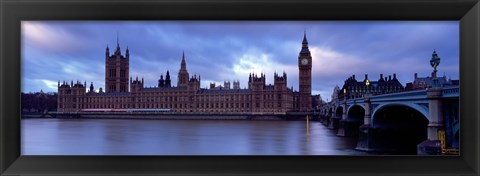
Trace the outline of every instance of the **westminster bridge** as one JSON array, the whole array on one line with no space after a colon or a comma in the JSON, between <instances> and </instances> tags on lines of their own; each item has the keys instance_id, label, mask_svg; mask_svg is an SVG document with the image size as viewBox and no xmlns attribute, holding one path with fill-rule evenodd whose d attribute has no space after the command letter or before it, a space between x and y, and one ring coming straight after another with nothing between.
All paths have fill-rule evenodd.
<instances>
[{"instance_id":1,"label":"westminster bridge","mask_svg":"<svg viewBox=\"0 0 480 176\"><path fill-rule=\"evenodd\" d=\"M429 88L422 90L418 90L372 96L367 93L364 97L352 99L337 99L322 105L320 112L320 121L331 129L336 130L338 136L358 136L357 150L392 153L425 154L440 154L449 149L459 149L459 86L450 86L448 87L441 87Z\"/></svg>"}]
</instances>

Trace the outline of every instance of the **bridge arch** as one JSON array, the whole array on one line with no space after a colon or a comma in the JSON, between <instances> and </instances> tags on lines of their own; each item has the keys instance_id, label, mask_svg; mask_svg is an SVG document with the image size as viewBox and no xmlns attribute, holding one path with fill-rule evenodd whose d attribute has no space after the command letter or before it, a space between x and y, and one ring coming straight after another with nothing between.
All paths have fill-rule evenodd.
<instances>
[{"instance_id":1,"label":"bridge arch","mask_svg":"<svg viewBox=\"0 0 480 176\"><path fill-rule=\"evenodd\" d=\"M338 118L342 118L344 109L343 106L340 106L336 107L335 113L335 117Z\"/></svg>"},{"instance_id":2,"label":"bridge arch","mask_svg":"<svg viewBox=\"0 0 480 176\"><path fill-rule=\"evenodd\" d=\"M347 118L348 120L357 121L362 121L365 115L365 110L363 106L356 104L358 105L353 105L348 108L347 114Z\"/></svg>"},{"instance_id":3,"label":"bridge arch","mask_svg":"<svg viewBox=\"0 0 480 176\"><path fill-rule=\"evenodd\" d=\"M374 133L378 138L379 143L376 145L383 149L397 153L410 154L416 154L417 146L418 144L427 139L428 133L427 128L429 121L423 108L421 108L402 103L390 103L392 104L387 104L377 107L372 116L372 125Z\"/></svg>"},{"instance_id":4,"label":"bridge arch","mask_svg":"<svg viewBox=\"0 0 480 176\"><path fill-rule=\"evenodd\" d=\"M376 107L371 114L372 119L371 121L372 123L375 119L377 112L383 108L391 106L405 106L414 109L420 113L428 120L429 120L428 109L425 108L417 104L413 103L397 102L393 102L395 103L389 103L381 104Z\"/></svg>"},{"instance_id":5,"label":"bridge arch","mask_svg":"<svg viewBox=\"0 0 480 176\"><path fill-rule=\"evenodd\" d=\"M359 104L355 103L356 104L351 104L353 105L348 106L347 111L348 113L352 107L357 106L362 107L360 108L365 109L365 105L363 103Z\"/></svg>"}]
</instances>

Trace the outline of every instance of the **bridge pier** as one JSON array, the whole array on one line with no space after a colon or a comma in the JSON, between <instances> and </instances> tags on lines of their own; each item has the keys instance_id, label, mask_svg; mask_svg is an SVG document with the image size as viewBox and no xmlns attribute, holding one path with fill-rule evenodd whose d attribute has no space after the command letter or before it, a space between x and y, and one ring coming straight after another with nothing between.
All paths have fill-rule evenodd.
<instances>
[{"instance_id":1,"label":"bridge pier","mask_svg":"<svg viewBox=\"0 0 480 176\"><path fill-rule=\"evenodd\" d=\"M356 150L367 151L378 151L378 148L375 142L376 141L378 141L378 139L375 139L374 133L374 129L372 129L369 123L368 125L364 124L365 125L360 126L358 136L359 136L356 148L355 147Z\"/></svg>"},{"instance_id":2,"label":"bridge pier","mask_svg":"<svg viewBox=\"0 0 480 176\"><path fill-rule=\"evenodd\" d=\"M336 117L331 117L329 126L327 127L330 129L337 130L339 128L340 118Z\"/></svg>"},{"instance_id":3,"label":"bridge pier","mask_svg":"<svg viewBox=\"0 0 480 176\"><path fill-rule=\"evenodd\" d=\"M322 125L329 126L330 122L330 117L331 116L327 115L323 117L325 118L324 119L322 123L324 124Z\"/></svg>"},{"instance_id":4,"label":"bridge pier","mask_svg":"<svg viewBox=\"0 0 480 176\"><path fill-rule=\"evenodd\" d=\"M375 148L373 132L373 130L371 127L371 103L370 98L367 94L364 99L365 107L364 123L363 125L359 127L359 138L358 140L356 149L358 150L367 151L373 151Z\"/></svg>"},{"instance_id":5,"label":"bridge pier","mask_svg":"<svg viewBox=\"0 0 480 176\"><path fill-rule=\"evenodd\" d=\"M435 87L427 89L427 97L429 100L429 123L427 128L428 136L427 140L424 141L417 145L417 155L441 155L441 147L438 134L438 130L444 130L443 120L442 103L440 99L442 96L442 87Z\"/></svg>"},{"instance_id":6,"label":"bridge pier","mask_svg":"<svg viewBox=\"0 0 480 176\"><path fill-rule=\"evenodd\" d=\"M343 136L347 137L358 136L359 132L359 128L362 124L362 122L361 121L349 120L341 120L339 124L338 133L337 131L337 136Z\"/></svg>"},{"instance_id":7,"label":"bridge pier","mask_svg":"<svg viewBox=\"0 0 480 176\"><path fill-rule=\"evenodd\" d=\"M348 111L346 99L345 97L343 104L344 104L344 110L342 118L339 123L339 127L337 132L337 136L347 136L349 137L354 136L358 136L359 131L359 127L362 125L362 121L352 120L346 117L348 117Z\"/></svg>"},{"instance_id":8,"label":"bridge pier","mask_svg":"<svg viewBox=\"0 0 480 176\"><path fill-rule=\"evenodd\" d=\"M332 116L330 116L328 122L328 127L329 129L333 129L333 121L334 117Z\"/></svg>"},{"instance_id":9,"label":"bridge pier","mask_svg":"<svg viewBox=\"0 0 480 176\"><path fill-rule=\"evenodd\" d=\"M328 116L326 115L321 115L320 118L320 122L325 125L326 125L326 124L328 120Z\"/></svg>"}]
</instances>

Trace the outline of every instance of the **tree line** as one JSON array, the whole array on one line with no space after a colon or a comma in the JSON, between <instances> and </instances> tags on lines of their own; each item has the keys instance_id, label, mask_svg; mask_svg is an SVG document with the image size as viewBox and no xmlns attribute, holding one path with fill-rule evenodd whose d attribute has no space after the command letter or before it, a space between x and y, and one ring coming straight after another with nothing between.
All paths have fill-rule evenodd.
<instances>
[{"instance_id":1,"label":"tree line","mask_svg":"<svg viewBox=\"0 0 480 176\"><path fill-rule=\"evenodd\" d=\"M38 92L32 93L21 93L21 103L22 111L23 113L27 113L32 112L30 113L39 112L44 112L45 110L50 111L56 111L57 107L57 93L53 92L45 93L42 91Z\"/></svg>"}]
</instances>

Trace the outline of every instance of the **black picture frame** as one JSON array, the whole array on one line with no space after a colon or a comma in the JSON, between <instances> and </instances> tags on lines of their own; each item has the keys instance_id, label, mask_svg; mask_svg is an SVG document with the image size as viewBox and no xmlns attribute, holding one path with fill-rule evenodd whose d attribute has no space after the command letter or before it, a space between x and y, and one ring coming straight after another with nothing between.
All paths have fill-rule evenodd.
<instances>
[{"instance_id":1,"label":"black picture frame","mask_svg":"<svg viewBox=\"0 0 480 176\"><path fill-rule=\"evenodd\" d=\"M479 137L479 81L480 5L477 0L341 0L199 0L182 0L178 1L168 0L112 0L0 0L1 57L0 66L0 175L480 175L479 150L480 146ZM461 156L456 156L20 156L20 63L21 49L20 24L21 20L460 20L460 66Z\"/></svg>"}]
</instances>

